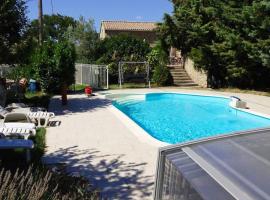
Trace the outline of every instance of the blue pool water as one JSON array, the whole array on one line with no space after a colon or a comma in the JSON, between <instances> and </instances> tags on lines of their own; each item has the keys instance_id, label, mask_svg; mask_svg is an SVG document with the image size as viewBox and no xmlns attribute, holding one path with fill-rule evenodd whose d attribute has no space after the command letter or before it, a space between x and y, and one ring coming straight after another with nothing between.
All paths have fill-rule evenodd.
<instances>
[{"instance_id":1,"label":"blue pool water","mask_svg":"<svg viewBox=\"0 0 270 200\"><path fill-rule=\"evenodd\" d=\"M184 142L217 135L258 128L261 128L270 126L270 119L265 118L231 108L229 105L230 99L225 98L204 96L167 93L154 93L156 94L138 95L133 95L117 98L113 103L115 107L116 107L128 116L151 135L153 137L161 141L173 144Z\"/></svg>"}]
</instances>

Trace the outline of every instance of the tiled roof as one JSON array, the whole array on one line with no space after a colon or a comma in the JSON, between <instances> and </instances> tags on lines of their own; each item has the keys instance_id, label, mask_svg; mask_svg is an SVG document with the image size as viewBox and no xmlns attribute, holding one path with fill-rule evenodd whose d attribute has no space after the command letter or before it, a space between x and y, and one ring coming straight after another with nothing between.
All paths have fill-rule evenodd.
<instances>
[{"instance_id":1,"label":"tiled roof","mask_svg":"<svg viewBox=\"0 0 270 200\"><path fill-rule=\"evenodd\" d=\"M130 31L152 31L157 27L155 22L139 22L121 21L102 21L102 25L103 25L105 30L113 30Z\"/></svg>"}]
</instances>

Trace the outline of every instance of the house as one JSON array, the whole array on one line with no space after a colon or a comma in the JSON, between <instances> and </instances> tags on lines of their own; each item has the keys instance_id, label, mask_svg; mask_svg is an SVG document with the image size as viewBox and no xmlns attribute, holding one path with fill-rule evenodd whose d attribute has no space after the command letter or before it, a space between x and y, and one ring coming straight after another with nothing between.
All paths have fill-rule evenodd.
<instances>
[{"instance_id":1,"label":"house","mask_svg":"<svg viewBox=\"0 0 270 200\"><path fill-rule=\"evenodd\" d=\"M141 22L121 21L103 21L101 22L100 31L100 39L104 39L107 37L109 37L120 34L128 34L136 37L146 41L152 46L157 39L157 37L156 30L157 26L155 22Z\"/></svg>"}]
</instances>

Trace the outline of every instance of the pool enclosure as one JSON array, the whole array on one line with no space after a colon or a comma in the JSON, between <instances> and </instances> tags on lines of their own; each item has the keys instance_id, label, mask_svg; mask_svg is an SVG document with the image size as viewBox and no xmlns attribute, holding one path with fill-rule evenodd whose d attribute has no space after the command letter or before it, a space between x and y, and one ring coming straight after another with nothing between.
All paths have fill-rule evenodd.
<instances>
[{"instance_id":1,"label":"pool enclosure","mask_svg":"<svg viewBox=\"0 0 270 200\"><path fill-rule=\"evenodd\" d=\"M226 135L183 144L167 146L160 149L156 177L155 195L154 200L230 200L234 199L245 200L270 200L270 128L266 128Z\"/></svg>"}]
</instances>

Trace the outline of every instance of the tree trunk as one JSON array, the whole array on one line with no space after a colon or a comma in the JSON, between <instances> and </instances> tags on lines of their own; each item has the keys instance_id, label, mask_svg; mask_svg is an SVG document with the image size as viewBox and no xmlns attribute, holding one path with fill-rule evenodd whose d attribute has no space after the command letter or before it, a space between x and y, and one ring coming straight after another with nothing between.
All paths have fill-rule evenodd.
<instances>
[{"instance_id":1,"label":"tree trunk","mask_svg":"<svg viewBox=\"0 0 270 200\"><path fill-rule=\"evenodd\" d=\"M67 85L65 84L63 84L61 90L62 101L62 105L67 105Z\"/></svg>"}]
</instances>

